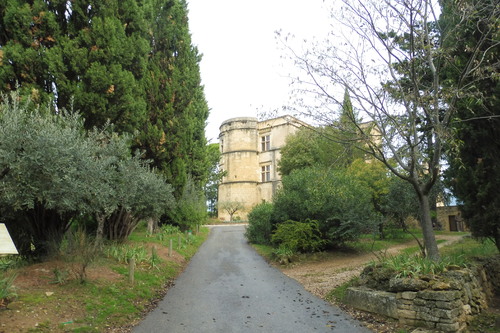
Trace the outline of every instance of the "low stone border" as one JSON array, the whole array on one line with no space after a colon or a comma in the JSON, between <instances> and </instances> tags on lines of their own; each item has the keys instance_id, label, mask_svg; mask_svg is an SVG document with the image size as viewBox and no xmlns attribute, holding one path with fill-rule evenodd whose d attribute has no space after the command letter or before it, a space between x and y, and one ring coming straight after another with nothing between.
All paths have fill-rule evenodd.
<instances>
[{"instance_id":1,"label":"low stone border","mask_svg":"<svg viewBox=\"0 0 500 333\"><path fill-rule=\"evenodd\" d=\"M424 277L424 279L396 278L391 279L389 285L390 291L379 291L364 287L352 287L347 289L344 302L354 307L365 311L372 312L398 319L401 324L417 327L422 327L447 332L464 332L473 315L480 313L482 309L487 308L486 293L482 286L487 285L487 276L483 268L450 270L437 277Z\"/></svg>"}]
</instances>

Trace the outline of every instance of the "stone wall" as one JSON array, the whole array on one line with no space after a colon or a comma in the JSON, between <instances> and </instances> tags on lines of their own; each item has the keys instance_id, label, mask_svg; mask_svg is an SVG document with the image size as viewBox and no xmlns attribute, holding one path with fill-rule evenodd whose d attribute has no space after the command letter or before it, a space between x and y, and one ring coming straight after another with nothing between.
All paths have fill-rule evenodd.
<instances>
[{"instance_id":1,"label":"stone wall","mask_svg":"<svg viewBox=\"0 0 500 333\"><path fill-rule=\"evenodd\" d=\"M487 279L484 268L475 268L473 269L451 269L438 276L421 277L417 279L407 278L390 278L388 291L379 291L364 287L349 288L346 293L345 302L356 308L363 310L380 314L398 319L403 324L411 326L427 328L445 332L464 332L472 317L487 306L486 292L483 288Z\"/></svg>"}]
</instances>

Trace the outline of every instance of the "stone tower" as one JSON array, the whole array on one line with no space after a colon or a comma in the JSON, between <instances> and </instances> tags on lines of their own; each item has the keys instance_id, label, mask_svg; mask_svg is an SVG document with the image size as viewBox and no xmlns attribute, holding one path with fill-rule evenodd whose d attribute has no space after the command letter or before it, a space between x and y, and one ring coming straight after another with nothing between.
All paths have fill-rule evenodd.
<instances>
[{"instance_id":1,"label":"stone tower","mask_svg":"<svg viewBox=\"0 0 500 333\"><path fill-rule=\"evenodd\" d=\"M280 151L285 142L288 135L292 134L302 126L309 126L291 116L285 116L259 122L255 117L243 117L228 119L221 124L219 138L221 153L220 168L227 172L219 186L219 218L227 221L231 218L228 213L221 208L221 204L229 202L239 202L245 207L234 214L246 221L248 212L257 204L263 201L271 201L274 194L281 184L281 177L278 171L278 162L280 158Z\"/></svg>"}]
</instances>

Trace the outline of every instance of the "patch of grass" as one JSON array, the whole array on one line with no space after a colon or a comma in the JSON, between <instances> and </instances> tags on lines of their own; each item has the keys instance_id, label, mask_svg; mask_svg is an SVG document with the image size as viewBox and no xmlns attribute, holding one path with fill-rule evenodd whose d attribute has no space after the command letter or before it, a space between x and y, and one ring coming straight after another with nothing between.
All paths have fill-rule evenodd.
<instances>
[{"instance_id":1,"label":"patch of grass","mask_svg":"<svg viewBox=\"0 0 500 333\"><path fill-rule=\"evenodd\" d=\"M401 250L399 253L408 255L416 253L420 253L420 248L417 246L413 246ZM436 240L436 243L439 244L446 242L446 240Z\"/></svg>"},{"instance_id":2,"label":"patch of grass","mask_svg":"<svg viewBox=\"0 0 500 333\"><path fill-rule=\"evenodd\" d=\"M37 327L28 329L28 332L31 333L43 333L47 332L47 333L51 332L51 325L50 321L45 321L43 322L38 324Z\"/></svg>"},{"instance_id":3,"label":"patch of grass","mask_svg":"<svg viewBox=\"0 0 500 333\"><path fill-rule=\"evenodd\" d=\"M461 255L468 259L472 259L476 257L486 257L498 254L498 251L494 243L490 239L482 240L476 240L470 237L466 237L460 241L452 244L441 249L441 255Z\"/></svg>"},{"instance_id":4,"label":"patch of grass","mask_svg":"<svg viewBox=\"0 0 500 333\"><path fill-rule=\"evenodd\" d=\"M342 303L345 297L346 292L348 288L357 285L358 281L359 281L359 277L355 277L350 280L342 284L336 288L332 290L325 296L325 300L329 302L337 302Z\"/></svg>"},{"instance_id":5,"label":"patch of grass","mask_svg":"<svg viewBox=\"0 0 500 333\"><path fill-rule=\"evenodd\" d=\"M381 251L387 248L395 245L402 244L410 242L414 240L413 236L410 233L399 230L391 232L390 236L383 239L380 238L378 234L368 234L362 235L357 241L346 242L345 246L350 249L354 250L361 253L365 253L375 251ZM421 232L417 230L412 230L412 233L418 237L421 237Z\"/></svg>"},{"instance_id":6,"label":"patch of grass","mask_svg":"<svg viewBox=\"0 0 500 333\"><path fill-rule=\"evenodd\" d=\"M15 280L16 276L15 274L8 276L4 276L2 275L4 274L0 275L0 308L7 305L9 302L18 297L17 296L17 295L15 287L13 284L14 280Z\"/></svg>"},{"instance_id":7,"label":"patch of grass","mask_svg":"<svg viewBox=\"0 0 500 333\"><path fill-rule=\"evenodd\" d=\"M400 254L400 255L391 257L383 262L384 265L397 272L397 277L415 277L425 275L437 275L445 271L450 266L466 267L466 262L463 257L458 255L444 256L438 261L434 261L427 258L423 258L422 256L413 254Z\"/></svg>"},{"instance_id":8,"label":"patch of grass","mask_svg":"<svg viewBox=\"0 0 500 333\"><path fill-rule=\"evenodd\" d=\"M252 244L252 247L255 249L257 253L263 257L268 261L272 261L273 255L275 249L271 246L267 245L256 244Z\"/></svg>"}]
</instances>

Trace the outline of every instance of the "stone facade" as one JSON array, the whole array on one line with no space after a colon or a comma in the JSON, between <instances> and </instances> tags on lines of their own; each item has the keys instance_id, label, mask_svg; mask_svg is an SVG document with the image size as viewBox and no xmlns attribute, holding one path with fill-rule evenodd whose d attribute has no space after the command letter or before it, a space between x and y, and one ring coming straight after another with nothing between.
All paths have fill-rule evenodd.
<instances>
[{"instance_id":1,"label":"stone facade","mask_svg":"<svg viewBox=\"0 0 500 333\"><path fill-rule=\"evenodd\" d=\"M467 231L467 228L461 214L460 210L458 206L437 206L437 219L440 224L444 230L449 231Z\"/></svg>"},{"instance_id":2,"label":"stone facade","mask_svg":"<svg viewBox=\"0 0 500 333\"><path fill-rule=\"evenodd\" d=\"M252 117L243 117L228 119L221 124L219 138L221 153L220 168L227 172L219 186L219 205L225 202L239 202L245 207L234 214L245 221L248 213L255 205L264 201L270 201L281 184L281 176L278 171L278 162L281 156L280 152L285 143L288 136L296 132L300 127L308 125L291 116L284 116L262 121ZM227 221L231 218L227 211L219 209L219 219Z\"/></svg>"}]
</instances>

